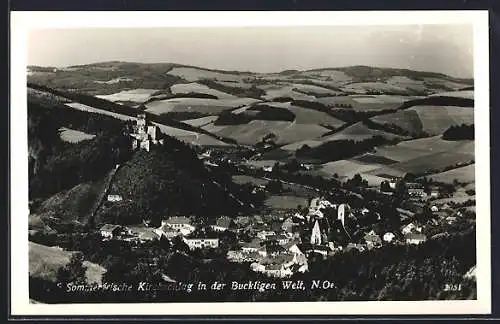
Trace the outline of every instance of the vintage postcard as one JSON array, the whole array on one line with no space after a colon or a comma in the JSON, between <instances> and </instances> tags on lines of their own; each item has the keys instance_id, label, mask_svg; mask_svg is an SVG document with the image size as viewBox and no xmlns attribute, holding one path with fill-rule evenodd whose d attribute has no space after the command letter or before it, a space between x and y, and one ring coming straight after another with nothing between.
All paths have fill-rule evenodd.
<instances>
[{"instance_id":1,"label":"vintage postcard","mask_svg":"<svg viewBox=\"0 0 500 324\"><path fill-rule=\"evenodd\" d=\"M491 312L488 13L480 11L413 12L12 12L11 185L11 312L17 315L311 314L487 314Z\"/></svg>"}]
</instances>

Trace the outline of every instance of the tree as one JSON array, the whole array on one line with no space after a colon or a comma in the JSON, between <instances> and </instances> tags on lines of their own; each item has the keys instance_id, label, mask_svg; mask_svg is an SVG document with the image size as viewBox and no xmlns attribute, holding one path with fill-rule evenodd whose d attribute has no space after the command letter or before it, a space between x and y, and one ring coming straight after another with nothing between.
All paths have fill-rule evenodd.
<instances>
[{"instance_id":1,"label":"tree","mask_svg":"<svg viewBox=\"0 0 500 324\"><path fill-rule=\"evenodd\" d=\"M87 267L83 265L84 257L83 253L77 252L72 254L71 258L69 263L59 268L57 274L57 281L64 284L70 282L76 285L86 284L86 273Z\"/></svg>"},{"instance_id":2,"label":"tree","mask_svg":"<svg viewBox=\"0 0 500 324\"><path fill-rule=\"evenodd\" d=\"M283 190L283 184L278 180L271 180L266 186L266 190L272 193L278 194L282 192Z\"/></svg>"},{"instance_id":3,"label":"tree","mask_svg":"<svg viewBox=\"0 0 500 324\"><path fill-rule=\"evenodd\" d=\"M390 192L391 190L389 182L385 180L386 181L382 181L380 186L380 190L383 192Z\"/></svg>"}]
</instances>

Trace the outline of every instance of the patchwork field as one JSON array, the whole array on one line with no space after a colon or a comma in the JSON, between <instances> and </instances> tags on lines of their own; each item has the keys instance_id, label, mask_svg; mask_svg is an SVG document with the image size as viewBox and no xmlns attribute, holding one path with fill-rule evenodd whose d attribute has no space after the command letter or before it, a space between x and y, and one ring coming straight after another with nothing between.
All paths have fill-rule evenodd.
<instances>
[{"instance_id":1,"label":"patchwork field","mask_svg":"<svg viewBox=\"0 0 500 324\"><path fill-rule=\"evenodd\" d=\"M330 162L326 163L322 165L320 171L331 177L336 174L340 177L344 177L351 178L358 173L362 173L383 167L385 165L377 164L368 164L357 161L351 159L349 160L342 160Z\"/></svg>"},{"instance_id":2,"label":"patchwork field","mask_svg":"<svg viewBox=\"0 0 500 324\"><path fill-rule=\"evenodd\" d=\"M336 128L343 126L344 122L326 113L311 109L294 106L287 103L281 105L277 105L273 103L269 105L280 106L292 112L296 116L295 121L298 124L320 124L332 126Z\"/></svg>"},{"instance_id":3,"label":"patchwork field","mask_svg":"<svg viewBox=\"0 0 500 324\"><path fill-rule=\"evenodd\" d=\"M294 89L298 89L298 92L302 92L306 94L314 96L319 95L336 95L342 92L333 90L317 85L296 83L292 85Z\"/></svg>"},{"instance_id":4,"label":"patchwork field","mask_svg":"<svg viewBox=\"0 0 500 324\"><path fill-rule=\"evenodd\" d=\"M203 117L194 119L185 120L182 122L192 126L199 127L204 126L213 122L216 120L217 120L218 116L205 116L207 117Z\"/></svg>"},{"instance_id":5,"label":"patchwork field","mask_svg":"<svg viewBox=\"0 0 500 324\"><path fill-rule=\"evenodd\" d=\"M276 98L283 97L289 97L295 100L302 100L315 101L316 97L298 92L293 90L295 87L292 85L266 85L257 87L266 91L266 94L262 97L267 100L272 100Z\"/></svg>"},{"instance_id":6,"label":"patchwork field","mask_svg":"<svg viewBox=\"0 0 500 324\"><path fill-rule=\"evenodd\" d=\"M63 127L59 129L59 133L61 140L67 142L72 143L76 143L87 140L93 139L96 135L90 134L76 130L71 129Z\"/></svg>"},{"instance_id":7,"label":"patchwork field","mask_svg":"<svg viewBox=\"0 0 500 324\"><path fill-rule=\"evenodd\" d=\"M469 124L474 124L474 109L467 107L443 106L414 106L414 107L393 113L377 116L372 118L373 121L382 124L393 124L398 126L409 132L423 131L431 135L441 134L450 127L454 125Z\"/></svg>"},{"instance_id":8,"label":"patchwork field","mask_svg":"<svg viewBox=\"0 0 500 324\"><path fill-rule=\"evenodd\" d=\"M359 122L342 130L336 133L323 138L322 140L325 142L329 141L342 140L346 140L361 141L378 135L385 137L389 139L394 138L400 138L402 137L393 134L378 130L371 129L366 126L363 123Z\"/></svg>"},{"instance_id":9,"label":"patchwork field","mask_svg":"<svg viewBox=\"0 0 500 324\"><path fill-rule=\"evenodd\" d=\"M228 72L225 73L217 71L211 71L197 68L185 67L176 67L169 71L168 74L180 77L190 82L198 81L204 79L214 79L220 81L237 82L242 81L247 78L252 77L252 74L235 74Z\"/></svg>"},{"instance_id":10,"label":"patchwork field","mask_svg":"<svg viewBox=\"0 0 500 324\"><path fill-rule=\"evenodd\" d=\"M126 121L131 120L136 120L136 117L132 117L130 116L112 112L106 110L100 109L85 105L80 103L73 102L71 103L64 104L67 106L72 109L78 109L78 110L90 112L97 113L110 116L115 118L118 119Z\"/></svg>"},{"instance_id":11,"label":"patchwork field","mask_svg":"<svg viewBox=\"0 0 500 324\"><path fill-rule=\"evenodd\" d=\"M462 183L473 183L475 180L475 164L465 166L440 173L429 175L428 178L432 178L435 181L452 184L456 180Z\"/></svg>"},{"instance_id":12,"label":"patchwork field","mask_svg":"<svg viewBox=\"0 0 500 324\"><path fill-rule=\"evenodd\" d=\"M382 82L362 82L358 83L353 83L346 85L344 85L341 89L346 92L352 92L360 94L365 94L369 92L386 92L402 94L407 94L408 90L399 86L393 84L389 84Z\"/></svg>"},{"instance_id":13,"label":"patchwork field","mask_svg":"<svg viewBox=\"0 0 500 324\"><path fill-rule=\"evenodd\" d=\"M352 81L352 77L346 74L345 72L331 69L323 69L321 70L311 70L303 72L301 74L315 79L319 79L323 81L331 82L337 85L341 85Z\"/></svg>"},{"instance_id":14,"label":"patchwork field","mask_svg":"<svg viewBox=\"0 0 500 324\"><path fill-rule=\"evenodd\" d=\"M308 199L303 197L291 196L271 196L265 201L265 205L270 208L275 209L294 209L298 207L299 205L303 206L307 206L308 202Z\"/></svg>"},{"instance_id":15,"label":"patchwork field","mask_svg":"<svg viewBox=\"0 0 500 324\"><path fill-rule=\"evenodd\" d=\"M152 94L158 91L158 89L135 89L131 90L127 90L121 91L117 93L106 95L96 95L96 97L114 102L122 101L123 102L129 102L142 103L149 99Z\"/></svg>"},{"instance_id":16,"label":"patchwork field","mask_svg":"<svg viewBox=\"0 0 500 324\"><path fill-rule=\"evenodd\" d=\"M46 246L31 242L29 242L29 273L30 277L40 278L51 281L56 281L58 268L65 265L70 261L71 252L65 251L55 248ZM87 268L86 275L88 282L93 283L93 282L100 283L105 270L102 266L85 261L84 264Z\"/></svg>"},{"instance_id":17,"label":"patchwork field","mask_svg":"<svg viewBox=\"0 0 500 324\"><path fill-rule=\"evenodd\" d=\"M236 176L232 176L232 181L238 184L242 184L251 183L251 184L260 186L262 185L266 186L269 181L264 179L256 178L251 176L243 175L234 175Z\"/></svg>"},{"instance_id":18,"label":"patchwork field","mask_svg":"<svg viewBox=\"0 0 500 324\"><path fill-rule=\"evenodd\" d=\"M153 101L146 104L146 111L158 115L169 112L182 112L189 111L207 114L217 114L223 111L241 106L250 104L259 101L251 98L220 99L185 98L174 98L170 99Z\"/></svg>"},{"instance_id":19,"label":"patchwork field","mask_svg":"<svg viewBox=\"0 0 500 324\"><path fill-rule=\"evenodd\" d=\"M329 129L315 124L301 124L293 123L285 128L277 130L274 134L278 137L276 144L281 145L296 142L305 139L309 139L316 138L330 131Z\"/></svg>"},{"instance_id":20,"label":"patchwork field","mask_svg":"<svg viewBox=\"0 0 500 324\"><path fill-rule=\"evenodd\" d=\"M422 122L424 131L429 134L441 134L452 125L470 124L474 124L474 112L473 108L464 107L442 106L417 106L409 109L411 109L417 112L419 117Z\"/></svg>"},{"instance_id":21,"label":"patchwork field","mask_svg":"<svg viewBox=\"0 0 500 324\"><path fill-rule=\"evenodd\" d=\"M441 96L452 97L461 98L474 99L474 90L463 90L461 91L456 91L446 92L442 92L431 95L432 96Z\"/></svg>"},{"instance_id":22,"label":"patchwork field","mask_svg":"<svg viewBox=\"0 0 500 324\"><path fill-rule=\"evenodd\" d=\"M277 121L272 121L254 120L247 124L223 126L216 134L223 137L232 138L239 143L250 145L253 145L261 141L263 137L272 133L276 134L292 124L291 122ZM216 131L213 128L212 131Z\"/></svg>"},{"instance_id":23,"label":"patchwork field","mask_svg":"<svg viewBox=\"0 0 500 324\"><path fill-rule=\"evenodd\" d=\"M310 140L305 140L296 142L282 146L281 149L288 151L295 151L299 149L303 146L306 145L312 148L312 147L316 147L321 145L322 143L323 145L323 141L318 139L314 139Z\"/></svg>"},{"instance_id":24,"label":"patchwork field","mask_svg":"<svg viewBox=\"0 0 500 324\"><path fill-rule=\"evenodd\" d=\"M459 163L466 163L474 160L474 156L469 154L463 154L451 152L440 152L438 153L430 154L402 162L400 162L369 171L367 173L383 177L392 176L401 177L408 173L412 173L416 174L424 172L431 172L437 170L441 170L447 167L455 165Z\"/></svg>"},{"instance_id":25,"label":"patchwork field","mask_svg":"<svg viewBox=\"0 0 500 324\"><path fill-rule=\"evenodd\" d=\"M235 96L218 90L212 89L205 85L194 82L186 84L176 84L171 87L171 92L175 94L195 92L196 93L201 93L215 96L220 99L225 98L235 98Z\"/></svg>"}]
</instances>

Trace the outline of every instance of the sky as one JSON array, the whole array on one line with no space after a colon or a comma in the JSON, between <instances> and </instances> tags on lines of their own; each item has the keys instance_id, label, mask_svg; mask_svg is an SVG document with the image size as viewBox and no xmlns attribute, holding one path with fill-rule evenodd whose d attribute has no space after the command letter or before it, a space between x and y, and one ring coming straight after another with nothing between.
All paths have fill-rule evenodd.
<instances>
[{"instance_id":1,"label":"sky","mask_svg":"<svg viewBox=\"0 0 500 324\"><path fill-rule=\"evenodd\" d=\"M361 65L401 68L442 73L457 77L473 77L473 34L472 25L442 25L345 26L255 27L214 27L120 28L39 29L30 31L28 49L28 65L60 67L108 61L121 61L151 63L169 62L215 69L260 72L278 72L289 69L305 70L309 69Z\"/></svg>"}]
</instances>

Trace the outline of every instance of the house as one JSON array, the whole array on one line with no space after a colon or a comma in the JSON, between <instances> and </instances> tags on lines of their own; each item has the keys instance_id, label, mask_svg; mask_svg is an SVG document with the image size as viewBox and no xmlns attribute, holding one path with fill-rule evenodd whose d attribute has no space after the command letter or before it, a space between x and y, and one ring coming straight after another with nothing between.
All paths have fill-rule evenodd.
<instances>
[{"instance_id":1,"label":"house","mask_svg":"<svg viewBox=\"0 0 500 324\"><path fill-rule=\"evenodd\" d=\"M109 224L105 224L99 229L100 233L103 238L110 239L114 237L120 236L125 233L126 233L126 228L120 225Z\"/></svg>"},{"instance_id":2,"label":"house","mask_svg":"<svg viewBox=\"0 0 500 324\"><path fill-rule=\"evenodd\" d=\"M383 237L383 241L384 241L388 243L392 242L392 241L395 237L396 236L392 233L390 232L386 232L388 233L385 233Z\"/></svg>"},{"instance_id":3,"label":"house","mask_svg":"<svg viewBox=\"0 0 500 324\"><path fill-rule=\"evenodd\" d=\"M431 211L434 212L438 212L439 210L440 209L436 206L434 204L431 208Z\"/></svg>"},{"instance_id":4,"label":"house","mask_svg":"<svg viewBox=\"0 0 500 324\"><path fill-rule=\"evenodd\" d=\"M347 251L349 251L355 249L361 252L365 251L365 247L361 244L352 243L348 243L348 244L345 249Z\"/></svg>"},{"instance_id":5,"label":"house","mask_svg":"<svg viewBox=\"0 0 500 324\"><path fill-rule=\"evenodd\" d=\"M246 253L257 252L261 247L263 242L262 240L258 238L254 238L251 242L246 242L241 245L241 248L242 252Z\"/></svg>"},{"instance_id":6,"label":"house","mask_svg":"<svg viewBox=\"0 0 500 324\"><path fill-rule=\"evenodd\" d=\"M329 251L329 248L325 246L315 245L317 246L313 246L309 253L316 253L320 254L324 256L327 256Z\"/></svg>"},{"instance_id":7,"label":"house","mask_svg":"<svg viewBox=\"0 0 500 324\"><path fill-rule=\"evenodd\" d=\"M396 189L397 185L400 180L400 178L391 178L389 182L389 187L394 190Z\"/></svg>"},{"instance_id":8,"label":"house","mask_svg":"<svg viewBox=\"0 0 500 324\"><path fill-rule=\"evenodd\" d=\"M191 250L197 249L210 248L217 248L219 245L219 239L217 238L184 238L184 242L188 245Z\"/></svg>"},{"instance_id":9,"label":"house","mask_svg":"<svg viewBox=\"0 0 500 324\"><path fill-rule=\"evenodd\" d=\"M450 216L446 218L446 220L448 224L452 224L456 221L456 217L452 216Z\"/></svg>"},{"instance_id":10,"label":"house","mask_svg":"<svg viewBox=\"0 0 500 324\"><path fill-rule=\"evenodd\" d=\"M107 196L107 201L112 202L118 202L123 200L122 196L113 194L111 194Z\"/></svg>"},{"instance_id":11,"label":"house","mask_svg":"<svg viewBox=\"0 0 500 324\"><path fill-rule=\"evenodd\" d=\"M229 229L234 223L232 219L226 216L222 216L217 219L215 224L210 227L215 231L219 232L223 232Z\"/></svg>"},{"instance_id":12,"label":"house","mask_svg":"<svg viewBox=\"0 0 500 324\"><path fill-rule=\"evenodd\" d=\"M263 169L265 172L272 172L273 170L273 166L264 166Z\"/></svg>"},{"instance_id":13,"label":"house","mask_svg":"<svg viewBox=\"0 0 500 324\"><path fill-rule=\"evenodd\" d=\"M184 235L188 235L195 230L195 228L192 224L190 219L186 217L182 216L175 216L162 221L162 226L167 226L171 228L179 231Z\"/></svg>"},{"instance_id":14,"label":"house","mask_svg":"<svg viewBox=\"0 0 500 324\"><path fill-rule=\"evenodd\" d=\"M291 253L295 255L304 255L304 254L298 246L296 241L291 241L289 242L283 246L289 253Z\"/></svg>"},{"instance_id":15,"label":"house","mask_svg":"<svg viewBox=\"0 0 500 324\"><path fill-rule=\"evenodd\" d=\"M271 235L266 238L269 240L275 240L278 244L283 245L287 244L290 240L290 238L282 234L277 234L275 235Z\"/></svg>"},{"instance_id":16,"label":"house","mask_svg":"<svg viewBox=\"0 0 500 324\"><path fill-rule=\"evenodd\" d=\"M257 237L263 240L266 240L268 236L272 236L277 234L273 231L261 230L263 231L261 231L257 233Z\"/></svg>"},{"instance_id":17,"label":"house","mask_svg":"<svg viewBox=\"0 0 500 324\"><path fill-rule=\"evenodd\" d=\"M439 198L440 194L440 188L435 186L429 188L429 194L431 198Z\"/></svg>"},{"instance_id":18,"label":"house","mask_svg":"<svg viewBox=\"0 0 500 324\"><path fill-rule=\"evenodd\" d=\"M273 277L284 278L292 275L293 273L291 269L281 264L270 264L264 266L264 270L263 272L267 275Z\"/></svg>"},{"instance_id":19,"label":"house","mask_svg":"<svg viewBox=\"0 0 500 324\"><path fill-rule=\"evenodd\" d=\"M179 230L174 229L168 226L168 225L164 225L160 227L153 230L160 238L163 236L168 239L170 240L177 236L183 236L183 233Z\"/></svg>"},{"instance_id":20,"label":"house","mask_svg":"<svg viewBox=\"0 0 500 324\"><path fill-rule=\"evenodd\" d=\"M424 197L426 194L424 190L424 186L418 183L406 183L405 185L408 195L415 197Z\"/></svg>"},{"instance_id":21,"label":"house","mask_svg":"<svg viewBox=\"0 0 500 324\"><path fill-rule=\"evenodd\" d=\"M382 244L382 240L380 238L374 231L371 231L365 235L364 238L365 241L368 248L378 247Z\"/></svg>"},{"instance_id":22,"label":"house","mask_svg":"<svg viewBox=\"0 0 500 324\"><path fill-rule=\"evenodd\" d=\"M259 263L255 262L251 264L250 265L250 269L255 272L264 272L266 269L266 267Z\"/></svg>"},{"instance_id":23,"label":"house","mask_svg":"<svg viewBox=\"0 0 500 324\"><path fill-rule=\"evenodd\" d=\"M289 217L285 219L282 224L281 229L285 232L289 233L293 233L294 227L296 225L293 221L292 217Z\"/></svg>"},{"instance_id":24,"label":"house","mask_svg":"<svg viewBox=\"0 0 500 324\"><path fill-rule=\"evenodd\" d=\"M236 227L241 228L242 228L250 224L250 217L246 216L239 216L234 219L234 224L235 222Z\"/></svg>"},{"instance_id":25,"label":"house","mask_svg":"<svg viewBox=\"0 0 500 324\"><path fill-rule=\"evenodd\" d=\"M420 233L409 233L405 235L405 240L407 244L413 244L417 245L426 241L426 237L424 234Z\"/></svg>"},{"instance_id":26,"label":"house","mask_svg":"<svg viewBox=\"0 0 500 324\"><path fill-rule=\"evenodd\" d=\"M161 235L156 232L156 230L157 229L136 227L131 229L131 233L133 237L133 240L142 242L142 243L159 239L161 238Z\"/></svg>"},{"instance_id":27,"label":"house","mask_svg":"<svg viewBox=\"0 0 500 324\"><path fill-rule=\"evenodd\" d=\"M414 232L419 232L421 231L421 227L416 226L414 223L410 223L406 225L401 229L401 233L404 235Z\"/></svg>"}]
</instances>

